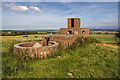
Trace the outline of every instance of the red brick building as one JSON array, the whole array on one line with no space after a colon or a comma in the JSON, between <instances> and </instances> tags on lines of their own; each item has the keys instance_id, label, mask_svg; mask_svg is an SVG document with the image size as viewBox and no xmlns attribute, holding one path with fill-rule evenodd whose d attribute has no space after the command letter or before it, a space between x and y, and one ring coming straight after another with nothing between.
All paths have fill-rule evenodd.
<instances>
[{"instance_id":1,"label":"red brick building","mask_svg":"<svg viewBox=\"0 0 120 80\"><path fill-rule=\"evenodd\" d=\"M78 18L68 18L68 20L67 25L68 23L67 28L60 28L60 33L63 34L73 34L80 35L84 37L88 37L89 35L89 28L80 28L81 22L82 21Z\"/></svg>"},{"instance_id":2,"label":"red brick building","mask_svg":"<svg viewBox=\"0 0 120 80\"><path fill-rule=\"evenodd\" d=\"M77 37L83 37L81 36L86 37L90 36L89 35L89 28L80 28L81 22L82 21L78 18L68 18L67 25L68 23L67 28L60 28L60 34L47 36L43 36L42 41L44 46L47 46L48 42L51 41L55 41L62 44L65 48L69 46L75 41Z\"/></svg>"},{"instance_id":3,"label":"red brick building","mask_svg":"<svg viewBox=\"0 0 120 80\"><path fill-rule=\"evenodd\" d=\"M60 30L60 34L54 35L50 35L44 36L42 37L42 41L38 42L29 42L21 43L14 45L14 53L21 56L26 55L26 50L29 56L37 57L41 58L45 57L46 58L49 54L50 56L56 54L54 53L55 51L57 55L58 44L61 43L65 49L71 45L72 44L73 44L76 39L76 38L84 36L82 37L88 37L89 35L89 28L80 28L81 22L79 18L68 18L68 23L67 21L68 25L67 26L69 27L65 28L61 28Z\"/></svg>"}]
</instances>

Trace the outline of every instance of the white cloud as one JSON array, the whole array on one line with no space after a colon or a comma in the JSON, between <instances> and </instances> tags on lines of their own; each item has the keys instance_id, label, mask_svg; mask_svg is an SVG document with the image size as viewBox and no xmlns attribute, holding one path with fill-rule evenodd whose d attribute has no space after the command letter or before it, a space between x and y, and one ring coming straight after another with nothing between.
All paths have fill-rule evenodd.
<instances>
[{"instance_id":1,"label":"white cloud","mask_svg":"<svg viewBox=\"0 0 120 80\"><path fill-rule=\"evenodd\" d=\"M28 8L30 8L37 12L43 12L37 7L31 6Z\"/></svg>"},{"instance_id":2,"label":"white cloud","mask_svg":"<svg viewBox=\"0 0 120 80\"><path fill-rule=\"evenodd\" d=\"M26 6L17 6L12 3L8 4L3 4L7 7L10 7L12 10L19 11L27 12L28 11L28 7Z\"/></svg>"},{"instance_id":3,"label":"white cloud","mask_svg":"<svg viewBox=\"0 0 120 80\"><path fill-rule=\"evenodd\" d=\"M6 3L4 4L6 7L10 7L12 10L19 11L26 12L30 9L28 8L33 9L35 12L39 12L39 13L43 11L41 10L37 7L31 6L29 8L27 6L16 6L16 5L12 3L8 4Z\"/></svg>"}]
</instances>

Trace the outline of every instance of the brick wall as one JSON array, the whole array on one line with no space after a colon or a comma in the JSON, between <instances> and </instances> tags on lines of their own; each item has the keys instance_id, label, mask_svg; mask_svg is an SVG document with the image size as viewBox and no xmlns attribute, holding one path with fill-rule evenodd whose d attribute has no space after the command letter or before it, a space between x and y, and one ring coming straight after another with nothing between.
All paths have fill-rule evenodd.
<instances>
[{"instance_id":1,"label":"brick wall","mask_svg":"<svg viewBox=\"0 0 120 80\"><path fill-rule=\"evenodd\" d=\"M78 18L68 18L67 24L68 23L67 27L68 29L72 28L71 25L71 19L74 19L74 28L80 28L81 22L82 21Z\"/></svg>"},{"instance_id":2,"label":"brick wall","mask_svg":"<svg viewBox=\"0 0 120 80\"><path fill-rule=\"evenodd\" d=\"M89 28L72 28L74 29L61 28L60 30L60 34L69 34L68 31L69 30L70 30L75 34L79 34L80 36L87 37L89 36ZM82 32L84 29L85 33L82 33Z\"/></svg>"},{"instance_id":3,"label":"brick wall","mask_svg":"<svg viewBox=\"0 0 120 80\"><path fill-rule=\"evenodd\" d=\"M63 45L63 48L66 48L72 44L73 44L77 37L81 37L81 35L64 35L58 34L60 35L53 35L49 36L50 40L50 41L54 41ZM45 37L44 35L42 39L43 39L44 41ZM48 36L47 35L47 37L48 37Z\"/></svg>"},{"instance_id":4,"label":"brick wall","mask_svg":"<svg viewBox=\"0 0 120 80\"><path fill-rule=\"evenodd\" d=\"M26 55L28 56L29 54L29 57L33 57L44 58L42 57L46 58L48 56L55 55L53 54L57 51L58 43L57 43L53 41L51 42L55 44L52 45L39 47L40 48L30 47L31 46L28 47L28 45L33 45L37 42L29 42L21 43L14 45L14 51L15 55L23 57L21 56ZM38 42L41 44L42 46L42 42ZM27 46L25 46L26 44ZM24 46L21 46L22 45ZM27 53L28 53L28 54L27 55ZM35 55L36 55L36 56L35 57Z\"/></svg>"},{"instance_id":5,"label":"brick wall","mask_svg":"<svg viewBox=\"0 0 120 80\"><path fill-rule=\"evenodd\" d=\"M68 27L66 28L60 28L60 34L79 34L80 36L87 37L89 36L89 28L80 28L81 22L82 21L78 18L68 18ZM74 27L71 26L71 19L74 19ZM72 33L69 32L70 30L71 32ZM84 34L83 32L84 30Z\"/></svg>"}]
</instances>

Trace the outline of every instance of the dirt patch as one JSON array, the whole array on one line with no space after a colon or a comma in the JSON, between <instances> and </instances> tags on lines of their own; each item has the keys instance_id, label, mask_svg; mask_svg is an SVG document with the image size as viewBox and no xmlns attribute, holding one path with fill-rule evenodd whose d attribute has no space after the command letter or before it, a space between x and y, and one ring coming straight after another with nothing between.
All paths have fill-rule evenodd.
<instances>
[{"instance_id":1,"label":"dirt patch","mask_svg":"<svg viewBox=\"0 0 120 80\"><path fill-rule=\"evenodd\" d=\"M107 46L108 47L115 48L113 49L118 49L118 46L107 44L103 43L105 44L97 44L95 45L99 46L103 47L101 46L106 47Z\"/></svg>"},{"instance_id":2,"label":"dirt patch","mask_svg":"<svg viewBox=\"0 0 120 80\"><path fill-rule=\"evenodd\" d=\"M118 46L113 45L115 46L108 44L103 44L103 46L109 46L107 47L117 48L118 50Z\"/></svg>"}]
</instances>

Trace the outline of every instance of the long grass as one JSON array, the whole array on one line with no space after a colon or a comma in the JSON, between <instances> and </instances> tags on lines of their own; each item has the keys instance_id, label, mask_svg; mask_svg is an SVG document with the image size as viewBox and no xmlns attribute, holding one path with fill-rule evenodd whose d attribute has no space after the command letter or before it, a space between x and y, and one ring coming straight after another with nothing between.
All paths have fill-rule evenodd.
<instances>
[{"instance_id":1,"label":"long grass","mask_svg":"<svg viewBox=\"0 0 120 80\"><path fill-rule=\"evenodd\" d=\"M28 41L23 39L20 40L11 39L11 42L7 37L3 37L3 41L2 48L3 46L2 57L2 68L3 66L2 73L2 77L5 78L27 78L117 78L119 77L118 72L118 48L116 48L116 45L108 44L113 46L107 46L103 45L106 44L110 42L111 41L115 43L114 36L112 35L107 35L107 38L105 37L106 35L90 35L90 37L95 38L101 41L101 43L90 43L83 46L76 46L74 45L69 48L66 50L59 50L59 54L56 55L48 58L46 59L35 59L27 61L21 62L18 57L14 56L12 50L12 45L10 44L14 44L13 45L21 42ZM72 74L72 76L70 75L68 75L68 73ZM34 36L33 38L30 40L34 40ZM17 37L19 36L15 36L13 37ZM108 37L110 39L107 39ZM23 36L22 38L24 38Z\"/></svg>"}]
</instances>

